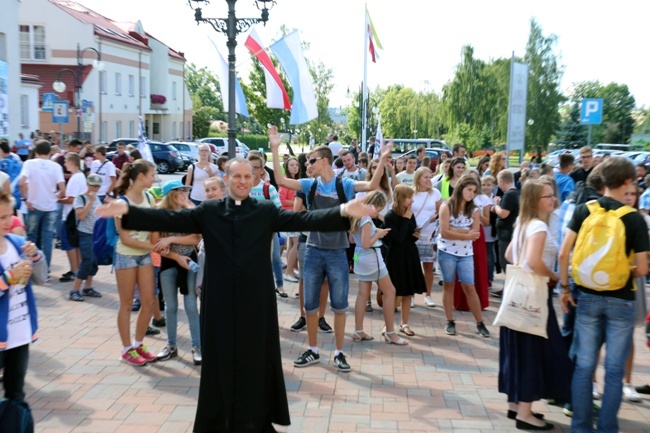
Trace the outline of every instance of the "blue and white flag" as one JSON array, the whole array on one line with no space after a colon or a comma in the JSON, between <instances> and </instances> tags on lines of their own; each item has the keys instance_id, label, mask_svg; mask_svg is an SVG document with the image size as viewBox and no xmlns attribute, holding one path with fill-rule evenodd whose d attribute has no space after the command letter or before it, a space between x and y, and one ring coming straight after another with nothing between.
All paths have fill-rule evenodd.
<instances>
[{"instance_id":1,"label":"blue and white flag","mask_svg":"<svg viewBox=\"0 0 650 433\"><path fill-rule=\"evenodd\" d=\"M293 98L291 110L290 124L295 125L302 124L318 117L318 111L312 78L302 50L301 44L297 30L281 39L270 46L270 48L278 60L288 79L292 87L293 93Z\"/></svg>"},{"instance_id":2,"label":"blue and white flag","mask_svg":"<svg viewBox=\"0 0 650 433\"><path fill-rule=\"evenodd\" d=\"M379 158L381 150L383 147L383 136L381 126L381 120L382 119L378 118L378 123L376 137L376 141L374 149L374 153L373 158Z\"/></svg>"},{"instance_id":3,"label":"blue and white flag","mask_svg":"<svg viewBox=\"0 0 650 433\"><path fill-rule=\"evenodd\" d=\"M149 145L147 143L148 140L145 129L142 116L139 116L138 137L138 150L142 156L142 158L151 162L155 164Z\"/></svg>"},{"instance_id":4,"label":"blue and white flag","mask_svg":"<svg viewBox=\"0 0 650 433\"><path fill-rule=\"evenodd\" d=\"M213 40L209 38L218 55L217 57L216 72L220 87L224 109L227 113L229 109L229 68L228 64L221 54L217 46ZM246 117L250 117L247 109L246 100L241 86L239 80L235 77L235 112Z\"/></svg>"}]
</instances>

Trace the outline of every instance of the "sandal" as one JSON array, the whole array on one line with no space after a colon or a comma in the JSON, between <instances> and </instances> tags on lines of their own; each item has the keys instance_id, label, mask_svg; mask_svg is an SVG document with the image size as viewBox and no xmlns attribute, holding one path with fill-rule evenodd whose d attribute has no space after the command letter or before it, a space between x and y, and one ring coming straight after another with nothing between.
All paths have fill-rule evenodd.
<instances>
[{"instance_id":1,"label":"sandal","mask_svg":"<svg viewBox=\"0 0 650 433\"><path fill-rule=\"evenodd\" d=\"M83 289L82 293L84 297L85 296L95 298L101 298L102 296L102 294L94 289L95 288L85 288L87 289Z\"/></svg>"},{"instance_id":2,"label":"sandal","mask_svg":"<svg viewBox=\"0 0 650 433\"><path fill-rule=\"evenodd\" d=\"M383 332L382 334L384 338L386 343L391 344L402 346L409 345L408 341L400 337L395 341L394 341L389 337L392 335L396 335L394 331L390 331L392 332Z\"/></svg>"},{"instance_id":3,"label":"sandal","mask_svg":"<svg viewBox=\"0 0 650 433\"><path fill-rule=\"evenodd\" d=\"M276 293L277 294L282 298L287 298L288 296L288 294L284 292L280 292L277 288L275 289Z\"/></svg>"},{"instance_id":4,"label":"sandal","mask_svg":"<svg viewBox=\"0 0 650 433\"><path fill-rule=\"evenodd\" d=\"M367 301L365 309L366 312L372 312L373 310L373 309L371 301Z\"/></svg>"},{"instance_id":5,"label":"sandal","mask_svg":"<svg viewBox=\"0 0 650 433\"><path fill-rule=\"evenodd\" d=\"M84 301L84 297L77 291L71 291L69 295L69 298L71 301L82 302Z\"/></svg>"},{"instance_id":6,"label":"sandal","mask_svg":"<svg viewBox=\"0 0 650 433\"><path fill-rule=\"evenodd\" d=\"M352 336L352 340L355 342L367 341L374 340L374 337L368 335L362 330L355 330L355 331ZM362 333L365 335L360 335L360 333Z\"/></svg>"},{"instance_id":7,"label":"sandal","mask_svg":"<svg viewBox=\"0 0 650 433\"><path fill-rule=\"evenodd\" d=\"M415 334L410 328L408 324L404 324L400 326L400 331L408 336L414 336Z\"/></svg>"}]
</instances>

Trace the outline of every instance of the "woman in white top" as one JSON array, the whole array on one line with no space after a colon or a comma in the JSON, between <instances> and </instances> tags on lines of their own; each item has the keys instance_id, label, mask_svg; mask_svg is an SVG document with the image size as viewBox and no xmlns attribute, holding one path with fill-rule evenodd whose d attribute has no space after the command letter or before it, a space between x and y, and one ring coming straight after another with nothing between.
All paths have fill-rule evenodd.
<instances>
[{"instance_id":1,"label":"woman in white top","mask_svg":"<svg viewBox=\"0 0 650 433\"><path fill-rule=\"evenodd\" d=\"M449 335L456 335L456 327L453 318L453 301L456 276L460 282L470 309L476 321L478 334L484 337L489 337L489 332L483 323L481 307L474 283L473 241L480 237L480 212L474 203L473 199L479 188L479 183L473 176L465 175L459 179L451 197L440 207L440 233L437 240L438 254L438 259L443 280L443 305L447 321L444 332Z\"/></svg>"},{"instance_id":2,"label":"woman in white top","mask_svg":"<svg viewBox=\"0 0 650 433\"><path fill-rule=\"evenodd\" d=\"M414 177L413 186L415 193L413 197L412 211L416 219L417 228L420 232L420 237L416 242L425 279L426 289L425 305L429 307L435 307L435 303L431 296L434 274L434 270L435 254L433 249L432 240L435 224L442 201L441 193L433 187L431 182L432 172L428 167L423 166L416 170Z\"/></svg>"},{"instance_id":3,"label":"woman in white top","mask_svg":"<svg viewBox=\"0 0 650 433\"><path fill-rule=\"evenodd\" d=\"M197 206L206 199L203 184L209 178L217 174L218 170L218 166L211 162L212 155L209 146L206 144L201 144L198 146L199 156L199 160L194 164L189 167L185 181L185 185L192 187L190 196L190 200Z\"/></svg>"},{"instance_id":4,"label":"woman in white top","mask_svg":"<svg viewBox=\"0 0 650 433\"><path fill-rule=\"evenodd\" d=\"M516 420L516 428L521 429L549 430L554 426L545 422L542 415L532 412L532 402L545 397L570 402L571 366L566 346L562 338L552 304L551 292L560 277L553 271L557 256L558 246L554 236L550 233L548 221L555 208L556 197L551 186L541 181L530 180L522 187L520 212L511 243L506 250L506 258L512 263L518 263L522 254L521 266L539 275L550 278L549 288L541 288L549 291L549 313L547 325L548 339L502 327L500 333L500 355L499 392L508 394L508 417Z\"/></svg>"}]
</instances>

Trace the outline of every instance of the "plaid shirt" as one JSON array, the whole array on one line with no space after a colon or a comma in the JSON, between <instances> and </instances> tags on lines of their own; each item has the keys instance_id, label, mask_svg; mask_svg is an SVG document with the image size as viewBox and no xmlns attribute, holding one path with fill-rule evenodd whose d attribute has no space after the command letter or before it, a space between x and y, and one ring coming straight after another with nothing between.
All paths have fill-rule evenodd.
<instances>
[{"instance_id":1,"label":"plaid shirt","mask_svg":"<svg viewBox=\"0 0 650 433\"><path fill-rule=\"evenodd\" d=\"M568 224L572 218L576 205L575 200L565 200L557 211L558 219L558 245L561 246Z\"/></svg>"}]
</instances>

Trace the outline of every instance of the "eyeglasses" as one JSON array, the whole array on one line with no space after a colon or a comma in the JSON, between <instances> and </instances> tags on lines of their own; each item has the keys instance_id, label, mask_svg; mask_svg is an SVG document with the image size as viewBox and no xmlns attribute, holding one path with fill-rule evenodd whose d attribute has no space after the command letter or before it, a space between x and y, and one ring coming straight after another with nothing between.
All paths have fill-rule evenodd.
<instances>
[{"instance_id":1,"label":"eyeglasses","mask_svg":"<svg viewBox=\"0 0 650 433\"><path fill-rule=\"evenodd\" d=\"M541 196L539 197L542 198L546 198L551 199L549 198L554 198L557 196L553 193L550 194Z\"/></svg>"},{"instance_id":2,"label":"eyeglasses","mask_svg":"<svg viewBox=\"0 0 650 433\"><path fill-rule=\"evenodd\" d=\"M253 168L257 170L261 169L264 167L258 166L253 165Z\"/></svg>"},{"instance_id":3,"label":"eyeglasses","mask_svg":"<svg viewBox=\"0 0 650 433\"><path fill-rule=\"evenodd\" d=\"M506 158L505 157L501 157L500 160L506 160Z\"/></svg>"},{"instance_id":4,"label":"eyeglasses","mask_svg":"<svg viewBox=\"0 0 650 433\"><path fill-rule=\"evenodd\" d=\"M308 163L308 164L312 165L316 163L316 161L317 161L323 158L324 157L315 157L317 158L312 158L307 161Z\"/></svg>"}]
</instances>

